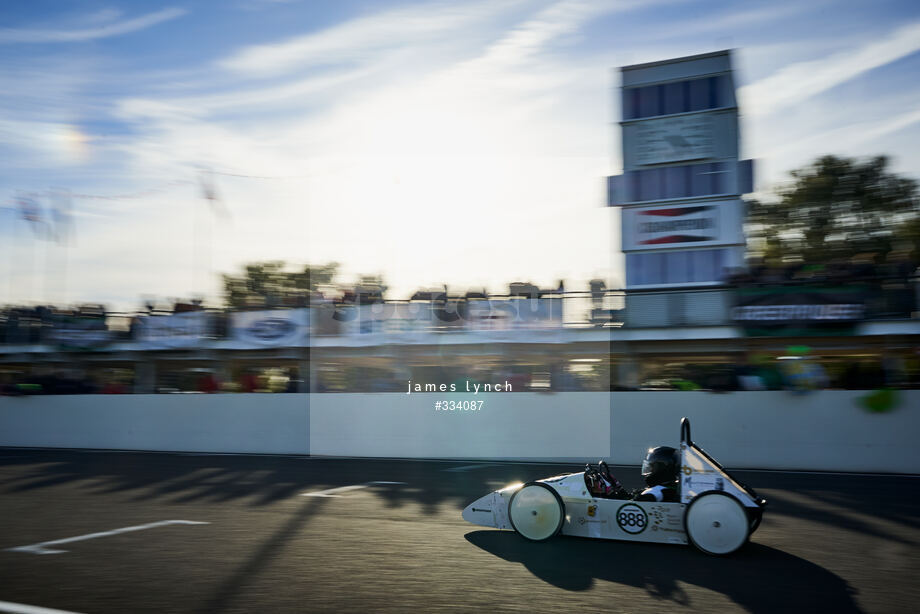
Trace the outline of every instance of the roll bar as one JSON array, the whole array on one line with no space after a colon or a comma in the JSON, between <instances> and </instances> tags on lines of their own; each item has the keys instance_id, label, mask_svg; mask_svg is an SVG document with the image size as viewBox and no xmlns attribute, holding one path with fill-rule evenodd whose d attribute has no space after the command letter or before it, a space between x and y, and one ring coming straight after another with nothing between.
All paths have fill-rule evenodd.
<instances>
[{"instance_id":1,"label":"roll bar","mask_svg":"<svg viewBox=\"0 0 920 614\"><path fill-rule=\"evenodd\" d=\"M755 500L755 501L761 508L767 504L767 500L758 496L756 492L750 487L745 484L738 481L717 461L704 450L692 442L690 423L687 417L681 418L680 439L681 444L685 443L697 453L701 455L716 468L735 483Z\"/></svg>"}]
</instances>

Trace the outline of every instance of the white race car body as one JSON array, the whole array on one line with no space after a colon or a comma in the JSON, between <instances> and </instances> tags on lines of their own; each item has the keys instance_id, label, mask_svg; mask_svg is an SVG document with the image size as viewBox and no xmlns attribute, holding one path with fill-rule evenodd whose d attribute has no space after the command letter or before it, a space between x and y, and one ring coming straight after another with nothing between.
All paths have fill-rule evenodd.
<instances>
[{"instance_id":1,"label":"white race car body","mask_svg":"<svg viewBox=\"0 0 920 614\"><path fill-rule=\"evenodd\" d=\"M462 518L476 525L517 531L529 539L540 541L557 534L605 539L682 544L690 542L710 554L726 554L742 545L759 524L766 501L756 496L754 491L733 479L718 463L690 441L689 423L685 418L681 425L679 502L661 502L593 497L587 486L584 472L556 476L525 484L513 484L477 499L463 510ZM527 489L531 490L529 500L514 502L516 495Z\"/></svg>"},{"instance_id":2,"label":"white race car body","mask_svg":"<svg viewBox=\"0 0 920 614\"><path fill-rule=\"evenodd\" d=\"M561 497L564 504L565 516L561 531L563 535L609 539L686 544L687 540L683 525L684 503L652 502L595 498L588 492L583 472L542 479L538 481L552 487ZM465 520L474 524L502 529L514 530L509 517L509 504L512 497L524 484L514 484L478 499L464 509L462 515Z\"/></svg>"}]
</instances>

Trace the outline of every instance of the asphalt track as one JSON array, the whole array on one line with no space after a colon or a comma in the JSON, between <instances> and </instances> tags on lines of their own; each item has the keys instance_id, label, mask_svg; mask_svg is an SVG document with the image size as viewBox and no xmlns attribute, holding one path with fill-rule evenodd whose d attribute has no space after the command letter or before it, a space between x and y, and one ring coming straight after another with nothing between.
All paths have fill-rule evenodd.
<instances>
[{"instance_id":1,"label":"asphalt track","mask_svg":"<svg viewBox=\"0 0 920 614\"><path fill-rule=\"evenodd\" d=\"M28 611L18 604L86 613L161 612L422 612L455 611L590 612L599 611L902 612L917 611L920 531L920 477L736 472L771 501L762 525L746 548L727 558L709 557L689 547L559 537L543 544L528 543L514 533L471 526L459 517L464 504L504 484L578 470L577 466L364 460L253 456L211 456L0 449L0 611ZM640 485L637 467L614 469L628 488ZM322 492L377 481L406 484L380 484ZM171 519L209 524L157 524ZM61 541L100 533L93 538Z\"/></svg>"}]
</instances>

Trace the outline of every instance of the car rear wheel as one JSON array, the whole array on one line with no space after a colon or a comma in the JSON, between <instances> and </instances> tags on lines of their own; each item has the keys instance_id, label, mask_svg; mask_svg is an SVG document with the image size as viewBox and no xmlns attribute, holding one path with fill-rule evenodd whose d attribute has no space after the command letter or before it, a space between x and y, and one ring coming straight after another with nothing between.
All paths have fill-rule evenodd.
<instances>
[{"instance_id":1,"label":"car rear wheel","mask_svg":"<svg viewBox=\"0 0 920 614\"><path fill-rule=\"evenodd\" d=\"M565 518L564 505L561 498L556 491L546 484L539 482L531 482L526 484L513 495L509 503L509 518L514 529L523 537L532 541L544 541L556 535L561 529Z\"/></svg>"},{"instance_id":2,"label":"car rear wheel","mask_svg":"<svg viewBox=\"0 0 920 614\"><path fill-rule=\"evenodd\" d=\"M746 543L751 531L751 522L743 506L734 498L722 492L702 493L692 501L686 510L684 520L686 532L691 543L702 552L712 555L726 555L736 551Z\"/></svg>"},{"instance_id":3,"label":"car rear wheel","mask_svg":"<svg viewBox=\"0 0 920 614\"><path fill-rule=\"evenodd\" d=\"M763 513L763 508L747 508L750 520L750 528L749 535L754 533L760 525L762 519Z\"/></svg>"}]
</instances>

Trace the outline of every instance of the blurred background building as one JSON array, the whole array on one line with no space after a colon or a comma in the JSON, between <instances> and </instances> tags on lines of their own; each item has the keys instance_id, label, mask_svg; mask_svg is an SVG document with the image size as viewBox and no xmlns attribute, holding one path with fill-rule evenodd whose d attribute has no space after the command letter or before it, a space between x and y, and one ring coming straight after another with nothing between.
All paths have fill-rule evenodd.
<instances>
[{"instance_id":1,"label":"blurred background building","mask_svg":"<svg viewBox=\"0 0 920 614\"><path fill-rule=\"evenodd\" d=\"M620 207L622 250L626 255L626 289L673 288L722 284L725 269L743 266L745 253L744 216L741 195L752 191L752 161L739 161L740 141L737 103L729 50L621 68L623 174L609 178L609 205Z\"/></svg>"},{"instance_id":2,"label":"blurred background building","mask_svg":"<svg viewBox=\"0 0 920 614\"><path fill-rule=\"evenodd\" d=\"M224 275L225 306L207 309L200 301L176 301L168 305L149 304L138 313L111 313L103 306L7 306L0 311L0 389L5 394L288 392L405 392L409 380L419 384L510 383L517 392L557 392L656 389L727 391L772 389L802 392L817 388L875 389L920 386L917 251L887 244L870 253L827 251L786 253L773 242L769 206L741 199L753 189L753 163L740 158L739 111L730 50L621 68L623 174L608 178L608 205L619 209L626 264L625 287L607 287L610 280L594 279L585 288L540 288L529 282L509 282L507 293L491 296L483 289L425 288L399 299L388 296L382 278L367 277L352 285L336 282L334 265L308 266L301 271L285 271L282 262L249 264L242 275ZM849 161L824 157L812 170L816 173L860 174L876 168L875 184L885 189L884 159L855 169ZM909 186L894 211L910 224L916 220L916 187ZM767 229L767 250L754 254L745 232L753 219ZM792 190L779 205L807 212L813 203L799 204Z\"/></svg>"}]
</instances>

